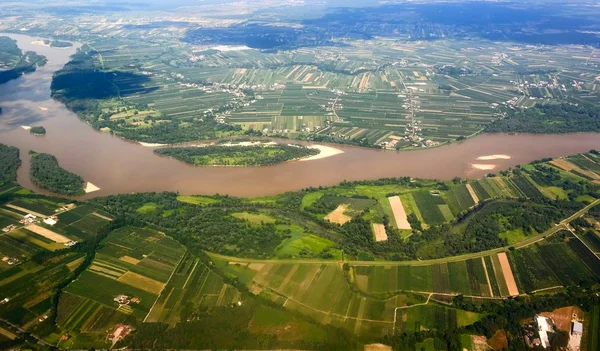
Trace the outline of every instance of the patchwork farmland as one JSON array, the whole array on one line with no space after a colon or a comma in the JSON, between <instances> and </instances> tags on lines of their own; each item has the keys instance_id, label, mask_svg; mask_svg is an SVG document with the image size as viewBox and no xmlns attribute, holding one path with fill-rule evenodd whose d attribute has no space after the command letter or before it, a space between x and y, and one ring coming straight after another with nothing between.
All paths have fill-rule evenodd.
<instances>
[{"instance_id":1,"label":"patchwork farmland","mask_svg":"<svg viewBox=\"0 0 600 351\"><path fill-rule=\"evenodd\" d=\"M57 323L63 330L81 333L96 341L101 340L105 337L106 329L120 323L131 324L136 321L163 322L173 325L177 323L184 309L191 313L190 308L199 308L203 306L221 306L236 303L239 299L239 292L231 286L223 284L223 280L177 242L161 233L148 228L124 227L110 233L102 243L91 265L74 281L66 287L59 303ZM85 340L71 340L78 345L85 345Z\"/></svg>"},{"instance_id":2,"label":"patchwork farmland","mask_svg":"<svg viewBox=\"0 0 600 351\"><path fill-rule=\"evenodd\" d=\"M212 259L225 273L235 276L248 286L250 292L265 297L282 306L313 318L320 322L340 326L360 335L384 335L388 333L418 330L419 324L432 329L448 326L470 325L481 317L476 314L441 306L432 301L460 295L474 300L483 299L500 299L541 290L555 289L576 284L581 280L600 281L599 259L590 257L577 245L578 239L568 232L560 232L544 240L518 249L489 254L484 253L471 255L476 257L465 259L455 258L417 262L383 262L376 264L365 262L338 262L308 263L297 260L293 263L254 260L249 262L213 255ZM441 314L447 316L439 320L427 317Z\"/></svg>"},{"instance_id":3,"label":"patchwork farmland","mask_svg":"<svg viewBox=\"0 0 600 351\"><path fill-rule=\"evenodd\" d=\"M296 137L395 149L435 146L478 134L490 123L502 117L513 107L532 107L537 103L552 100L561 101L568 98L576 102L589 104L597 85L593 76L584 68L593 51L585 47L573 48L573 52L554 48L542 56L537 48L525 46L510 46L505 43L475 40L466 48L463 43L451 40L440 40L426 45L420 42L397 42L379 38L366 41L352 40L339 47L301 48L273 53L250 49L225 51L190 46L183 42L168 42L169 51L161 43L164 39L143 40L111 34L110 39L94 40L84 47L96 68L116 74L117 97L101 101L101 111L106 121L117 121L123 125L111 125L118 134L123 128L132 129L125 135L156 143L157 134L143 132L173 121L182 126L199 126L211 117L240 129L260 131L267 135ZM192 137L177 135L175 141L191 141ZM583 89L571 87L574 80L581 81ZM546 54L552 55L554 61L549 64ZM232 134L216 132L217 137ZM465 71L459 74L448 68ZM171 139L162 135L163 141Z\"/></svg>"}]
</instances>

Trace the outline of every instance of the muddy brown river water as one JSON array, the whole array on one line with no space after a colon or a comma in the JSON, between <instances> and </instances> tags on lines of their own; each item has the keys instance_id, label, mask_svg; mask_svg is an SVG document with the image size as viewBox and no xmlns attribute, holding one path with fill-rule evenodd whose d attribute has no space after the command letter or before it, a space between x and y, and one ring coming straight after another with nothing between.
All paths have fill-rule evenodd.
<instances>
[{"instance_id":1,"label":"muddy brown river water","mask_svg":"<svg viewBox=\"0 0 600 351\"><path fill-rule=\"evenodd\" d=\"M48 64L34 72L0 86L0 105L5 112L0 117L0 142L20 148L23 163L18 172L18 181L22 186L41 192L29 181L29 150L49 153L56 156L61 166L80 175L86 180L98 186L101 190L87 194L83 198L123 193L151 191L177 191L183 194L228 194L236 196L266 196L308 187L333 185L345 180L358 180L405 176L442 179L450 179L457 176L473 178L545 157L557 157L600 148L600 133L553 135L483 135L461 142L437 148L403 152L367 149L350 146L330 145L344 153L322 159L303 162L296 161L268 167L195 167L176 160L155 155L153 149L95 130L80 120L60 103L50 98L50 85L53 73L67 63L80 44L76 44L70 48L53 48L32 44L37 38L25 35L7 34L18 41L21 50L32 50L48 57ZM46 136L34 136L20 126L44 125L47 131ZM477 158L490 155L503 155L511 157L482 160Z\"/></svg>"}]
</instances>

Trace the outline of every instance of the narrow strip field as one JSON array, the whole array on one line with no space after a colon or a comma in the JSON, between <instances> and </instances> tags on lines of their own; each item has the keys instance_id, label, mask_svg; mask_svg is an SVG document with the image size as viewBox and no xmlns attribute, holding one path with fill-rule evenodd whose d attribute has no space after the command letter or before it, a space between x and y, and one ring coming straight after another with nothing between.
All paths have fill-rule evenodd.
<instances>
[{"instance_id":1,"label":"narrow strip field","mask_svg":"<svg viewBox=\"0 0 600 351\"><path fill-rule=\"evenodd\" d=\"M393 196L388 198L390 203L398 229L410 230L411 226L407 219L406 213L399 196Z\"/></svg>"},{"instance_id":2,"label":"narrow strip field","mask_svg":"<svg viewBox=\"0 0 600 351\"><path fill-rule=\"evenodd\" d=\"M466 187L473 200L475 204L479 203L479 199L476 193L472 187L471 184L466 184Z\"/></svg>"},{"instance_id":3,"label":"narrow strip field","mask_svg":"<svg viewBox=\"0 0 600 351\"><path fill-rule=\"evenodd\" d=\"M39 226L35 224L30 224L25 228L35 233L43 236L55 242L60 243L66 243L71 241L71 239L47 229Z\"/></svg>"},{"instance_id":4,"label":"narrow strip field","mask_svg":"<svg viewBox=\"0 0 600 351\"><path fill-rule=\"evenodd\" d=\"M498 253L498 257L506 283L508 289L509 295L514 296L520 295L519 293L516 282L513 275L507 256L505 252Z\"/></svg>"}]
</instances>

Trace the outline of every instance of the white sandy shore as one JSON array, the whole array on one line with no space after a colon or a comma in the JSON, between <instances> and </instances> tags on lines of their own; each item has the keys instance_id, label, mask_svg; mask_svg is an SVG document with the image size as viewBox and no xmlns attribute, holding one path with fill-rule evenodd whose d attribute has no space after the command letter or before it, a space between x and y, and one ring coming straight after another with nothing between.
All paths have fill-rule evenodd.
<instances>
[{"instance_id":1,"label":"white sandy shore","mask_svg":"<svg viewBox=\"0 0 600 351\"><path fill-rule=\"evenodd\" d=\"M169 145L167 144L151 143L141 142L137 142L141 145L145 147L157 147Z\"/></svg>"},{"instance_id":2,"label":"white sandy shore","mask_svg":"<svg viewBox=\"0 0 600 351\"><path fill-rule=\"evenodd\" d=\"M309 161L316 160L333 156L344 153L344 151L332 147L321 145L310 145L309 148L312 148L320 150L320 153L316 155L305 158L300 159L299 161Z\"/></svg>"},{"instance_id":3,"label":"white sandy shore","mask_svg":"<svg viewBox=\"0 0 600 351\"><path fill-rule=\"evenodd\" d=\"M20 126L25 130L29 130L32 128L29 126Z\"/></svg>"},{"instance_id":4,"label":"white sandy shore","mask_svg":"<svg viewBox=\"0 0 600 351\"><path fill-rule=\"evenodd\" d=\"M512 158L508 155L499 154L495 154L493 155L489 155L477 157L476 160L488 160L505 159L510 159Z\"/></svg>"},{"instance_id":5,"label":"white sandy shore","mask_svg":"<svg viewBox=\"0 0 600 351\"><path fill-rule=\"evenodd\" d=\"M472 167L476 169L483 170L492 170L496 168L496 165L490 164L471 164Z\"/></svg>"},{"instance_id":6,"label":"white sandy shore","mask_svg":"<svg viewBox=\"0 0 600 351\"><path fill-rule=\"evenodd\" d=\"M46 47L50 47L50 44L45 44L43 40L35 40L37 41L32 41L31 44L36 45L44 46Z\"/></svg>"},{"instance_id":7,"label":"white sandy shore","mask_svg":"<svg viewBox=\"0 0 600 351\"><path fill-rule=\"evenodd\" d=\"M220 144L213 145L216 146L228 146L226 147L233 146L258 146L256 145L264 146L279 145L275 142L267 142L257 141L251 142L253 141L247 141L249 142L230 143L232 142Z\"/></svg>"},{"instance_id":8,"label":"white sandy shore","mask_svg":"<svg viewBox=\"0 0 600 351\"><path fill-rule=\"evenodd\" d=\"M84 191L87 193L89 193L100 190L100 188L89 182L87 182Z\"/></svg>"}]
</instances>

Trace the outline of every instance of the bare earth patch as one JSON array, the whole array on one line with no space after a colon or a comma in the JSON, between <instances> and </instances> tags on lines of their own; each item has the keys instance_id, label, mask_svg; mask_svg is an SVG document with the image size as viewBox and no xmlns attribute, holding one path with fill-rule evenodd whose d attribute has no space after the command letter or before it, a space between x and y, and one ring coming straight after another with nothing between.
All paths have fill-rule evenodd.
<instances>
[{"instance_id":1,"label":"bare earth patch","mask_svg":"<svg viewBox=\"0 0 600 351\"><path fill-rule=\"evenodd\" d=\"M411 226L407 219L407 215L404 208L399 196L393 196L388 198L390 203L398 229L410 230Z\"/></svg>"},{"instance_id":2,"label":"bare earth patch","mask_svg":"<svg viewBox=\"0 0 600 351\"><path fill-rule=\"evenodd\" d=\"M479 200L477 195L474 190L470 184L466 184L466 187L472 198L475 204L479 203Z\"/></svg>"},{"instance_id":3,"label":"bare earth patch","mask_svg":"<svg viewBox=\"0 0 600 351\"><path fill-rule=\"evenodd\" d=\"M319 145L310 145L309 148L317 149L321 152L319 154L305 158L300 159L299 161L309 161L316 160L333 156L344 153L343 151L329 146Z\"/></svg>"},{"instance_id":4,"label":"bare earth patch","mask_svg":"<svg viewBox=\"0 0 600 351\"><path fill-rule=\"evenodd\" d=\"M160 293L164 285L164 284L160 282L138 274L131 272L127 272L118 279L116 280L123 283L140 289L151 293L157 295Z\"/></svg>"},{"instance_id":5,"label":"bare earth patch","mask_svg":"<svg viewBox=\"0 0 600 351\"><path fill-rule=\"evenodd\" d=\"M123 256L119 258L122 261L132 264L136 265L141 261L139 260L129 256Z\"/></svg>"},{"instance_id":6,"label":"bare earth patch","mask_svg":"<svg viewBox=\"0 0 600 351\"><path fill-rule=\"evenodd\" d=\"M248 265L249 270L250 269L258 272L259 271L264 267L264 264L260 263L252 263Z\"/></svg>"},{"instance_id":7,"label":"bare earth patch","mask_svg":"<svg viewBox=\"0 0 600 351\"><path fill-rule=\"evenodd\" d=\"M364 351L389 351L393 350L392 347L384 344L366 344L364 347Z\"/></svg>"},{"instance_id":8,"label":"bare earth patch","mask_svg":"<svg viewBox=\"0 0 600 351\"><path fill-rule=\"evenodd\" d=\"M568 163L563 161L564 160L556 159L549 162L549 163L555 166L568 172L569 170L570 172L573 168Z\"/></svg>"},{"instance_id":9,"label":"bare earth patch","mask_svg":"<svg viewBox=\"0 0 600 351\"><path fill-rule=\"evenodd\" d=\"M325 215L325 219L331 221L329 222L340 224L344 224L352 219L353 218L344 214L344 213L347 209L347 205L341 203L338 207L326 216Z\"/></svg>"},{"instance_id":10,"label":"bare earth patch","mask_svg":"<svg viewBox=\"0 0 600 351\"><path fill-rule=\"evenodd\" d=\"M508 289L510 295L515 296L519 295L519 291L510 266L506 253L503 252L498 254L498 256Z\"/></svg>"},{"instance_id":11,"label":"bare earth patch","mask_svg":"<svg viewBox=\"0 0 600 351\"><path fill-rule=\"evenodd\" d=\"M489 155L477 157L476 160L488 160L505 159L511 159L511 157L507 155L497 154L493 155Z\"/></svg>"},{"instance_id":12,"label":"bare earth patch","mask_svg":"<svg viewBox=\"0 0 600 351\"><path fill-rule=\"evenodd\" d=\"M508 342L507 338L506 333L503 329L498 329L495 333L488 341L489 346L495 350L503 350L507 348L508 346Z\"/></svg>"},{"instance_id":13,"label":"bare earth patch","mask_svg":"<svg viewBox=\"0 0 600 351\"><path fill-rule=\"evenodd\" d=\"M39 226L35 224L31 224L25 227L25 228L35 233L43 236L55 242L60 243L66 243L71 241L71 239L47 229Z\"/></svg>"},{"instance_id":14,"label":"bare earth patch","mask_svg":"<svg viewBox=\"0 0 600 351\"><path fill-rule=\"evenodd\" d=\"M583 319L584 315L583 311L579 307L575 306L571 306L567 307L561 308L555 310L551 312L543 312L539 314L542 316L551 318L554 322L557 328L564 331L570 332L571 328L571 324L573 319Z\"/></svg>"},{"instance_id":15,"label":"bare earth patch","mask_svg":"<svg viewBox=\"0 0 600 351\"><path fill-rule=\"evenodd\" d=\"M386 232L385 227L383 224L375 223L372 224L376 242L383 241L387 241L388 237Z\"/></svg>"}]
</instances>

